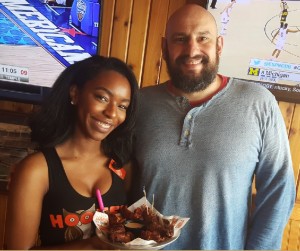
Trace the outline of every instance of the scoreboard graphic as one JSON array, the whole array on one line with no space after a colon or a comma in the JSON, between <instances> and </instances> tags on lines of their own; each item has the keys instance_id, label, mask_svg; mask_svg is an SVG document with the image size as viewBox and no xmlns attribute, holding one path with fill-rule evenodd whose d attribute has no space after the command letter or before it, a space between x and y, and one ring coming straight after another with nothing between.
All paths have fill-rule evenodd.
<instances>
[{"instance_id":1,"label":"scoreboard graphic","mask_svg":"<svg viewBox=\"0 0 300 251\"><path fill-rule=\"evenodd\" d=\"M224 75L248 81L251 83L261 85L267 88L275 95L278 100L300 103L300 4L300 0L237 0L232 2L231 0L218 0L217 5L217 9L211 9L207 3L207 8L215 18L218 27L218 31L223 40L223 49L220 59L219 72ZM222 19L225 12L227 15L226 22Z\"/></svg>"},{"instance_id":2,"label":"scoreboard graphic","mask_svg":"<svg viewBox=\"0 0 300 251\"><path fill-rule=\"evenodd\" d=\"M39 0L0 0L0 79L20 83L25 83L50 87L60 72L67 66L97 53L98 47L99 33L100 5L97 0L74 0L71 7L59 6L52 6Z\"/></svg>"},{"instance_id":3,"label":"scoreboard graphic","mask_svg":"<svg viewBox=\"0 0 300 251\"><path fill-rule=\"evenodd\" d=\"M300 0L295 1L285 0L287 10L282 8L280 0L236 0L233 5L230 0L219 0L217 5L218 9L207 8L216 19L218 27L219 33L223 37L224 45L220 61L220 72L226 75L251 81L268 82L275 84L294 86L300 86L300 21L299 17L300 13ZM225 28L222 22L222 12L227 9L229 12L229 17ZM282 27L282 23L287 26L287 28ZM285 32L286 36L281 35Z\"/></svg>"},{"instance_id":4,"label":"scoreboard graphic","mask_svg":"<svg viewBox=\"0 0 300 251\"><path fill-rule=\"evenodd\" d=\"M97 2L97 9L93 8L95 4L87 1L79 0L73 3L72 8L66 7L55 7L42 3L38 0L29 0L25 1L19 0L14 1L0 0L1 22L1 36L0 44L17 44L14 38L21 38L13 35L13 31L17 29L23 31L25 37L30 37L38 46L42 46L61 61L63 64L67 65L76 61L76 57L80 58L84 56L96 54L97 47L98 25L98 20L95 28L92 30L93 19L90 17L91 11L96 11L99 19L100 6ZM8 28L10 22L11 28L5 33L2 29L3 22ZM77 6L81 7L78 11L81 15L77 14ZM75 55L80 53L80 57Z\"/></svg>"}]
</instances>

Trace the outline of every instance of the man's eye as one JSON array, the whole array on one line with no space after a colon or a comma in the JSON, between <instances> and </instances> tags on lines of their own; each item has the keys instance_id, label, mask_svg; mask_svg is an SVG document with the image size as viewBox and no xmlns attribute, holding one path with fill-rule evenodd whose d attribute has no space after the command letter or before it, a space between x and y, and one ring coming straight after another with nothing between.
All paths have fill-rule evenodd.
<instances>
[{"instance_id":1,"label":"man's eye","mask_svg":"<svg viewBox=\"0 0 300 251\"><path fill-rule=\"evenodd\" d=\"M198 40L200 41L204 41L208 40L208 37L199 37Z\"/></svg>"},{"instance_id":2,"label":"man's eye","mask_svg":"<svg viewBox=\"0 0 300 251\"><path fill-rule=\"evenodd\" d=\"M177 37L173 40L176 42L184 42L186 40L185 37Z\"/></svg>"}]
</instances>

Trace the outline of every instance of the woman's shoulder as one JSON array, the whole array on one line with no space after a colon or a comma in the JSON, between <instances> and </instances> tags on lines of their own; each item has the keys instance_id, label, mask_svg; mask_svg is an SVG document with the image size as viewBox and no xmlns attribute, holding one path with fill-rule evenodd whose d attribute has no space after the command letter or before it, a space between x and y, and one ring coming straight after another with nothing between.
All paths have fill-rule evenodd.
<instances>
[{"instance_id":1,"label":"woman's shoulder","mask_svg":"<svg viewBox=\"0 0 300 251\"><path fill-rule=\"evenodd\" d=\"M36 152L28 155L19 162L14 165L13 170L14 168L13 173L19 175L24 176L24 175L33 177L34 178L38 178L42 179L42 178L47 176L48 170L46 161L44 156L42 152Z\"/></svg>"},{"instance_id":2,"label":"woman's shoulder","mask_svg":"<svg viewBox=\"0 0 300 251\"><path fill-rule=\"evenodd\" d=\"M46 162L41 152L37 152L28 155L23 159L19 162L13 165L11 169L9 181L7 188L10 190L20 189L24 190L37 189L42 193L46 192L48 188L48 170Z\"/></svg>"},{"instance_id":3,"label":"woman's shoulder","mask_svg":"<svg viewBox=\"0 0 300 251\"><path fill-rule=\"evenodd\" d=\"M29 154L25 157L19 162L18 161L17 166L32 168L34 168L38 166L43 166L47 165L46 162L44 155L42 152L38 151L39 152L36 152Z\"/></svg>"}]
</instances>

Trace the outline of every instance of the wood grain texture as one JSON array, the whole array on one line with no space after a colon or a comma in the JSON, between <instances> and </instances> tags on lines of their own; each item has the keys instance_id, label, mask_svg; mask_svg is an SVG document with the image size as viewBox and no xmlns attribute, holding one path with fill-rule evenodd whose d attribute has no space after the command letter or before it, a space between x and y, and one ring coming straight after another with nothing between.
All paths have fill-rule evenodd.
<instances>
[{"instance_id":1,"label":"wood grain texture","mask_svg":"<svg viewBox=\"0 0 300 251\"><path fill-rule=\"evenodd\" d=\"M34 105L32 104L23 103L17 102L13 102L4 100L0 100L0 110L7 111L16 112L25 113L23 114L28 114L32 112L34 108Z\"/></svg>"},{"instance_id":2,"label":"wood grain texture","mask_svg":"<svg viewBox=\"0 0 300 251\"><path fill-rule=\"evenodd\" d=\"M159 80L159 75L162 57L161 48L161 37L163 36L165 29L165 25L167 20L167 16L169 4L169 0L152 0L150 17L149 18L149 28L148 32L146 49L145 56L145 60L141 85L143 87L155 84L158 84Z\"/></svg>"},{"instance_id":3,"label":"wood grain texture","mask_svg":"<svg viewBox=\"0 0 300 251\"><path fill-rule=\"evenodd\" d=\"M299 188L300 150L300 104L296 104L284 102L280 101L279 104L286 126L289 137L289 141L290 145L295 179L296 189L297 189L296 202L293 211L286 227L284 231L281 250L300 250L300 197Z\"/></svg>"},{"instance_id":4,"label":"wood grain texture","mask_svg":"<svg viewBox=\"0 0 300 251\"><path fill-rule=\"evenodd\" d=\"M131 26L131 23L133 0L116 0L116 4L115 8L113 28L112 35L111 50L110 54L111 56L116 57L124 61L126 61L127 57L128 49L129 34Z\"/></svg>"},{"instance_id":5,"label":"wood grain texture","mask_svg":"<svg viewBox=\"0 0 300 251\"><path fill-rule=\"evenodd\" d=\"M300 104L296 104L295 107L289 133L289 140L291 151L293 163L294 172L296 185L297 185L297 197L296 199L298 203L300 203L299 182L299 176L300 156Z\"/></svg>"},{"instance_id":6,"label":"wood grain texture","mask_svg":"<svg viewBox=\"0 0 300 251\"><path fill-rule=\"evenodd\" d=\"M7 202L7 195L5 194L0 193L0 248L3 249L4 249L4 245L5 229L6 214Z\"/></svg>"},{"instance_id":7,"label":"wood grain texture","mask_svg":"<svg viewBox=\"0 0 300 251\"><path fill-rule=\"evenodd\" d=\"M294 109L295 109L295 105L294 103L290 103L281 101L280 103L279 101L279 107L281 111L284 121L285 121L287 133L289 134L293 117Z\"/></svg>"},{"instance_id":8,"label":"wood grain texture","mask_svg":"<svg viewBox=\"0 0 300 251\"><path fill-rule=\"evenodd\" d=\"M101 18L101 28L100 33L101 35L99 39L100 39L100 44L99 42L100 49L98 50L100 55L105 56L110 56L110 52L112 35L113 21L115 5L115 0L108 0L110 1L105 0L107 1L102 1L103 5L103 7L102 5L103 10Z\"/></svg>"},{"instance_id":9,"label":"wood grain texture","mask_svg":"<svg viewBox=\"0 0 300 251\"><path fill-rule=\"evenodd\" d=\"M141 83L142 75L142 71L144 63L145 53L149 23L149 19L151 3L151 0L145 0L141 1L139 0L135 0L133 4L132 19L129 42L128 47L127 64L131 67L137 79L138 83Z\"/></svg>"},{"instance_id":10,"label":"wood grain texture","mask_svg":"<svg viewBox=\"0 0 300 251\"><path fill-rule=\"evenodd\" d=\"M284 250L300 250L300 205L296 204L293 211L288 223L284 231L282 245L281 249Z\"/></svg>"}]
</instances>

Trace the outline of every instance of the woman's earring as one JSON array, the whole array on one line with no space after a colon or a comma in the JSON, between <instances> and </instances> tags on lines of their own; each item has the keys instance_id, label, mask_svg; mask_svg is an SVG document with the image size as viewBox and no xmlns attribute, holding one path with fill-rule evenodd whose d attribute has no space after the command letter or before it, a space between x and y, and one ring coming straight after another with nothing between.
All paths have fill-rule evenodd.
<instances>
[{"instance_id":1,"label":"woman's earring","mask_svg":"<svg viewBox=\"0 0 300 251\"><path fill-rule=\"evenodd\" d=\"M74 105L75 104L73 100L71 100L71 104Z\"/></svg>"}]
</instances>

